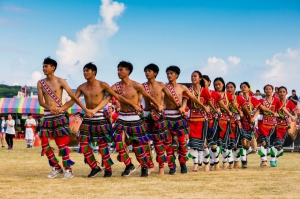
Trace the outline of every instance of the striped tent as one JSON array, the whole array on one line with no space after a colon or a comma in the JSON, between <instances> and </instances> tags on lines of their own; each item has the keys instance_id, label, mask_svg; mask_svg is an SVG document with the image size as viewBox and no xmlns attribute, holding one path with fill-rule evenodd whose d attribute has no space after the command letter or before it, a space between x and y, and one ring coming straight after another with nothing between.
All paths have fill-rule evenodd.
<instances>
[{"instance_id":1,"label":"striped tent","mask_svg":"<svg viewBox=\"0 0 300 199\"><path fill-rule=\"evenodd\" d=\"M0 113L15 113L24 114L28 113L37 114L44 114L44 108L40 106L37 98L0 98ZM83 113L82 109L76 104L73 105L73 106L68 109L68 113L73 114L78 112L82 112ZM66 98L62 100L63 104L69 100L69 98ZM85 104L84 98L80 98L83 104Z\"/></svg>"}]
</instances>

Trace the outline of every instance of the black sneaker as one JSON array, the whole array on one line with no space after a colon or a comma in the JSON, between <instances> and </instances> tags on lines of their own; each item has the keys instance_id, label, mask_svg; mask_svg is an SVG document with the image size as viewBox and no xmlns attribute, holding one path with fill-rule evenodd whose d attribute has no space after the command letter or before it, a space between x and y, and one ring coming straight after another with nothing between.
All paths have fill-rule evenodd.
<instances>
[{"instance_id":1,"label":"black sneaker","mask_svg":"<svg viewBox=\"0 0 300 199\"><path fill-rule=\"evenodd\" d=\"M187 169L186 164L180 164L181 170L181 174L186 174L187 173Z\"/></svg>"},{"instance_id":2,"label":"black sneaker","mask_svg":"<svg viewBox=\"0 0 300 199\"><path fill-rule=\"evenodd\" d=\"M28 144L26 148L30 148L30 144L29 146Z\"/></svg>"},{"instance_id":3,"label":"black sneaker","mask_svg":"<svg viewBox=\"0 0 300 199\"><path fill-rule=\"evenodd\" d=\"M247 168L247 161L242 161L242 168Z\"/></svg>"},{"instance_id":4,"label":"black sneaker","mask_svg":"<svg viewBox=\"0 0 300 199\"><path fill-rule=\"evenodd\" d=\"M141 171L141 176L139 177L148 177L148 168L146 167L144 168L142 168Z\"/></svg>"},{"instance_id":5,"label":"black sneaker","mask_svg":"<svg viewBox=\"0 0 300 199\"><path fill-rule=\"evenodd\" d=\"M93 168L88 176L88 178L94 177L95 176L100 172L102 171L100 167L98 166L97 168Z\"/></svg>"},{"instance_id":6,"label":"black sneaker","mask_svg":"<svg viewBox=\"0 0 300 199\"><path fill-rule=\"evenodd\" d=\"M104 178L108 178L112 176L112 171L105 171L104 176Z\"/></svg>"},{"instance_id":7,"label":"black sneaker","mask_svg":"<svg viewBox=\"0 0 300 199\"><path fill-rule=\"evenodd\" d=\"M129 164L131 165L126 166L125 170L122 172L121 176L130 176L130 174L136 170L133 164Z\"/></svg>"},{"instance_id":8,"label":"black sneaker","mask_svg":"<svg viewBox=\"0 0 300 199\"><path fill-rule=\"evenodd\" d=\"M169 171L169 174L172 175L176 174L176 164L174 162L174 166L172 170L171 168Z\"/></svg>"}]
</instances>

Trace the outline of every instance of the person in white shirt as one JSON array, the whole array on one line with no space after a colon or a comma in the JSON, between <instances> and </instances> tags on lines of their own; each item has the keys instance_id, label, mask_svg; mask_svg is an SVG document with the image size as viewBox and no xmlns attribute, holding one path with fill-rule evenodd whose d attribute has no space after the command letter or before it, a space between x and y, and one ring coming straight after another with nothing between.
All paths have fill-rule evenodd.
<instances>
[{"instance_id":1,"label":"person in white shirt","mask_svg":"<svg viewBox=\"0 0 300 199\"><path fill-rule=\"evenodd\" d=\"M12 118L12 115L10 114L8 115L8 119L5 123L6 128L7 126L6 133L6 141L8 146L8 150L12 150L13 148L13 139L15 134L15 130L14 125L15 127L15 122Z\"/></svg>"},{"instance_id":2,"label":"person in white shirt","mask_svg":"<svg viewBox=\"0 0 300 199\"><path fill-rule=\"evenodd\" d=\"M2 148L5 148L4 144L6 135L5 119L5 117L3 116L1 116L0 127L0 139L2 146Z\"/></svg>"},{"instance_id":3,"label":"person in white shirt","mask_svg":"<svg viewBox=\"0 0 300 199\"><path fill-rule=\"evenodd\" d=\"M260 91L261 90L256 90L256 92L254 96L252 97L254 97L258 100L262 99L262 97Z\"/></svg>"},{"instance_id":4,"label":"person in white shirt","mask_svg":"<svg viewBox=\"0 0 300 199\"><path fill-rule=\"evenodd\" d=\"M28 115L28 119L26 120L24 125L25 127L25 139L27 144L27 148L32 148L32 144L34 139L34 132L36 124L36 123L35 119L32 118L32 114L30 112Z\"/></svg>"}]
</instances>

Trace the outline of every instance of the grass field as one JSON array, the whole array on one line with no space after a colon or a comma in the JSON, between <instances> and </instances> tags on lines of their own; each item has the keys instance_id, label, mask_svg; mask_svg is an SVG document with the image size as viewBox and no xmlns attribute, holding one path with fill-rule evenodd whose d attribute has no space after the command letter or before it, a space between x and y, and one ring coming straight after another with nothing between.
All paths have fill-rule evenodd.
<instances>
[{"instance_id":1,"label":"grass field","mask_svg":"<svg viewBox=\"0 0 300 199\"><path fill-rule=\"evenodd\" d=\"M26 145L24 140L18 140L14 142L14 150L0 149L0 198L128 198L132 199L137 198L239 198L300 198L300 190L299 186L300 180L300 153L286 153L279 160L279 168L269 168L259 169L260 160L258 155L249 155L248 169L238 169L215 171L205 173L201 171L197 172L192 172L193 161L188 161L188 165L189 173L184 175L178 173L174 176L168 175L167 164L165 169L166 175L161 177L157 175L158 166L156 164L156 171L147 178L140 178L140 173L139 169L129 177L120 177L121 173L124 169L124 165L116 161L116 153L111 156L115 164L113 167L113 177L105 180L102 173L95 177L90 179L86 177L90 171L89 167L83 163L83 156L75 152L71 152L71 159L76 162L73 168L75 175L73 179L64 180L60 177L53 179L47 179L46 175L51 171L46 157L40 157L41 148L25 149ZM138 166L136 159L132 158L136 167ZM101 158L97 155L98 160ZM130 157L134 157L133 153ZM58 150L55 150L56 155Z\"/></svg>"}]
</instances>

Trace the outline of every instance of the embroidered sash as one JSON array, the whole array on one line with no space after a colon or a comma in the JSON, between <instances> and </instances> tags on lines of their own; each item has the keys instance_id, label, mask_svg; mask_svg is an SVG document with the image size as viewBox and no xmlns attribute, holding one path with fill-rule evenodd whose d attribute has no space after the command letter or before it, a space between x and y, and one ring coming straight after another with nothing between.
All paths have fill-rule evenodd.
<instances>
[{"instance_id":1,"label":"embroidered sash","mask_svg":"<svg viewBox=\"0 0 300 199\"><path fill-rule=\"evenodd\" d=\"M124 93L123 92L123 91L120 85L120 82L118 82L114 85L116 85L116 87L118 94L119 94L125 98L126 98ZM132 106L128 105L127 105L129 109L133 112L135 112L135 110Z\"/></svg>"},{"instance_id":2,"label":"embroidered sash","mask_svg":"<svg viewBox=\"0 0 300 199\"><path fill-rule=\"evenodd\" d=\"M175 100L178 106L181 106L180 101L175 91L174 90L173 86L171 84L167 83L165 84L167 88L168 89Z\"/></svg>"},{"instance_id":3,"label":"embroidered sash","mask_svg":"<svg viewBox=\"0 0 300 199\"><path fill-rule=\"evenodd\" d=\"M48 94L50 96L51 96L54 101L60 106L62 106L62 102L57 96L55 93L56 92L53 92L46 82L47 81L41 80L39 80L40 83L44 89Z\"/></svg>"},{"instance_id":4,"label":"embroidered sash","mask_svg":"<svg viewBox=\"0 0 300 199\"><path fill-rule=\"evenodd\" d=\"M266 115L264 113L262 123L265 125L276 125L276 118L277 117ZM264 103L266 107L270 110L271 110L271 108L273 100L272 101L270 104L266 99L264 99Z\"/></svg>"},{"instance_id":5,"label":"embroidered sash","mask_svg":"<svg viewBox=\"0 0 300 199\"><path fill-rule=\"evenodd\" d=\"M206 118L206 114L203 110L199 105L196 105L195 103L193 104L195 108L191 108L190 111L190 117L193 118ZM194 96L196 97L196 95L194 94L196 94L194 89L192 85L189 89L193 95ZM197 96L198 96L198 100L199 102L201 98L200 98L202 90L202 87L199 91Z\"/></svg>"},{"instance_id":6,"label":"embroidered sash","mask_svg":"<svg viewBox=\"0 0 300 199\"><path fill-rule=\"evenodd\" d=\"M156 107L151 101L150 103L152 107L150 111L150 115L153 120L156 121L161 118L162 114L160 113L155 109ZM150 88L149 87L147 82L146 82L142 84L144 87L147 94L151 96Z\"/></svg>"}]
</instances>

